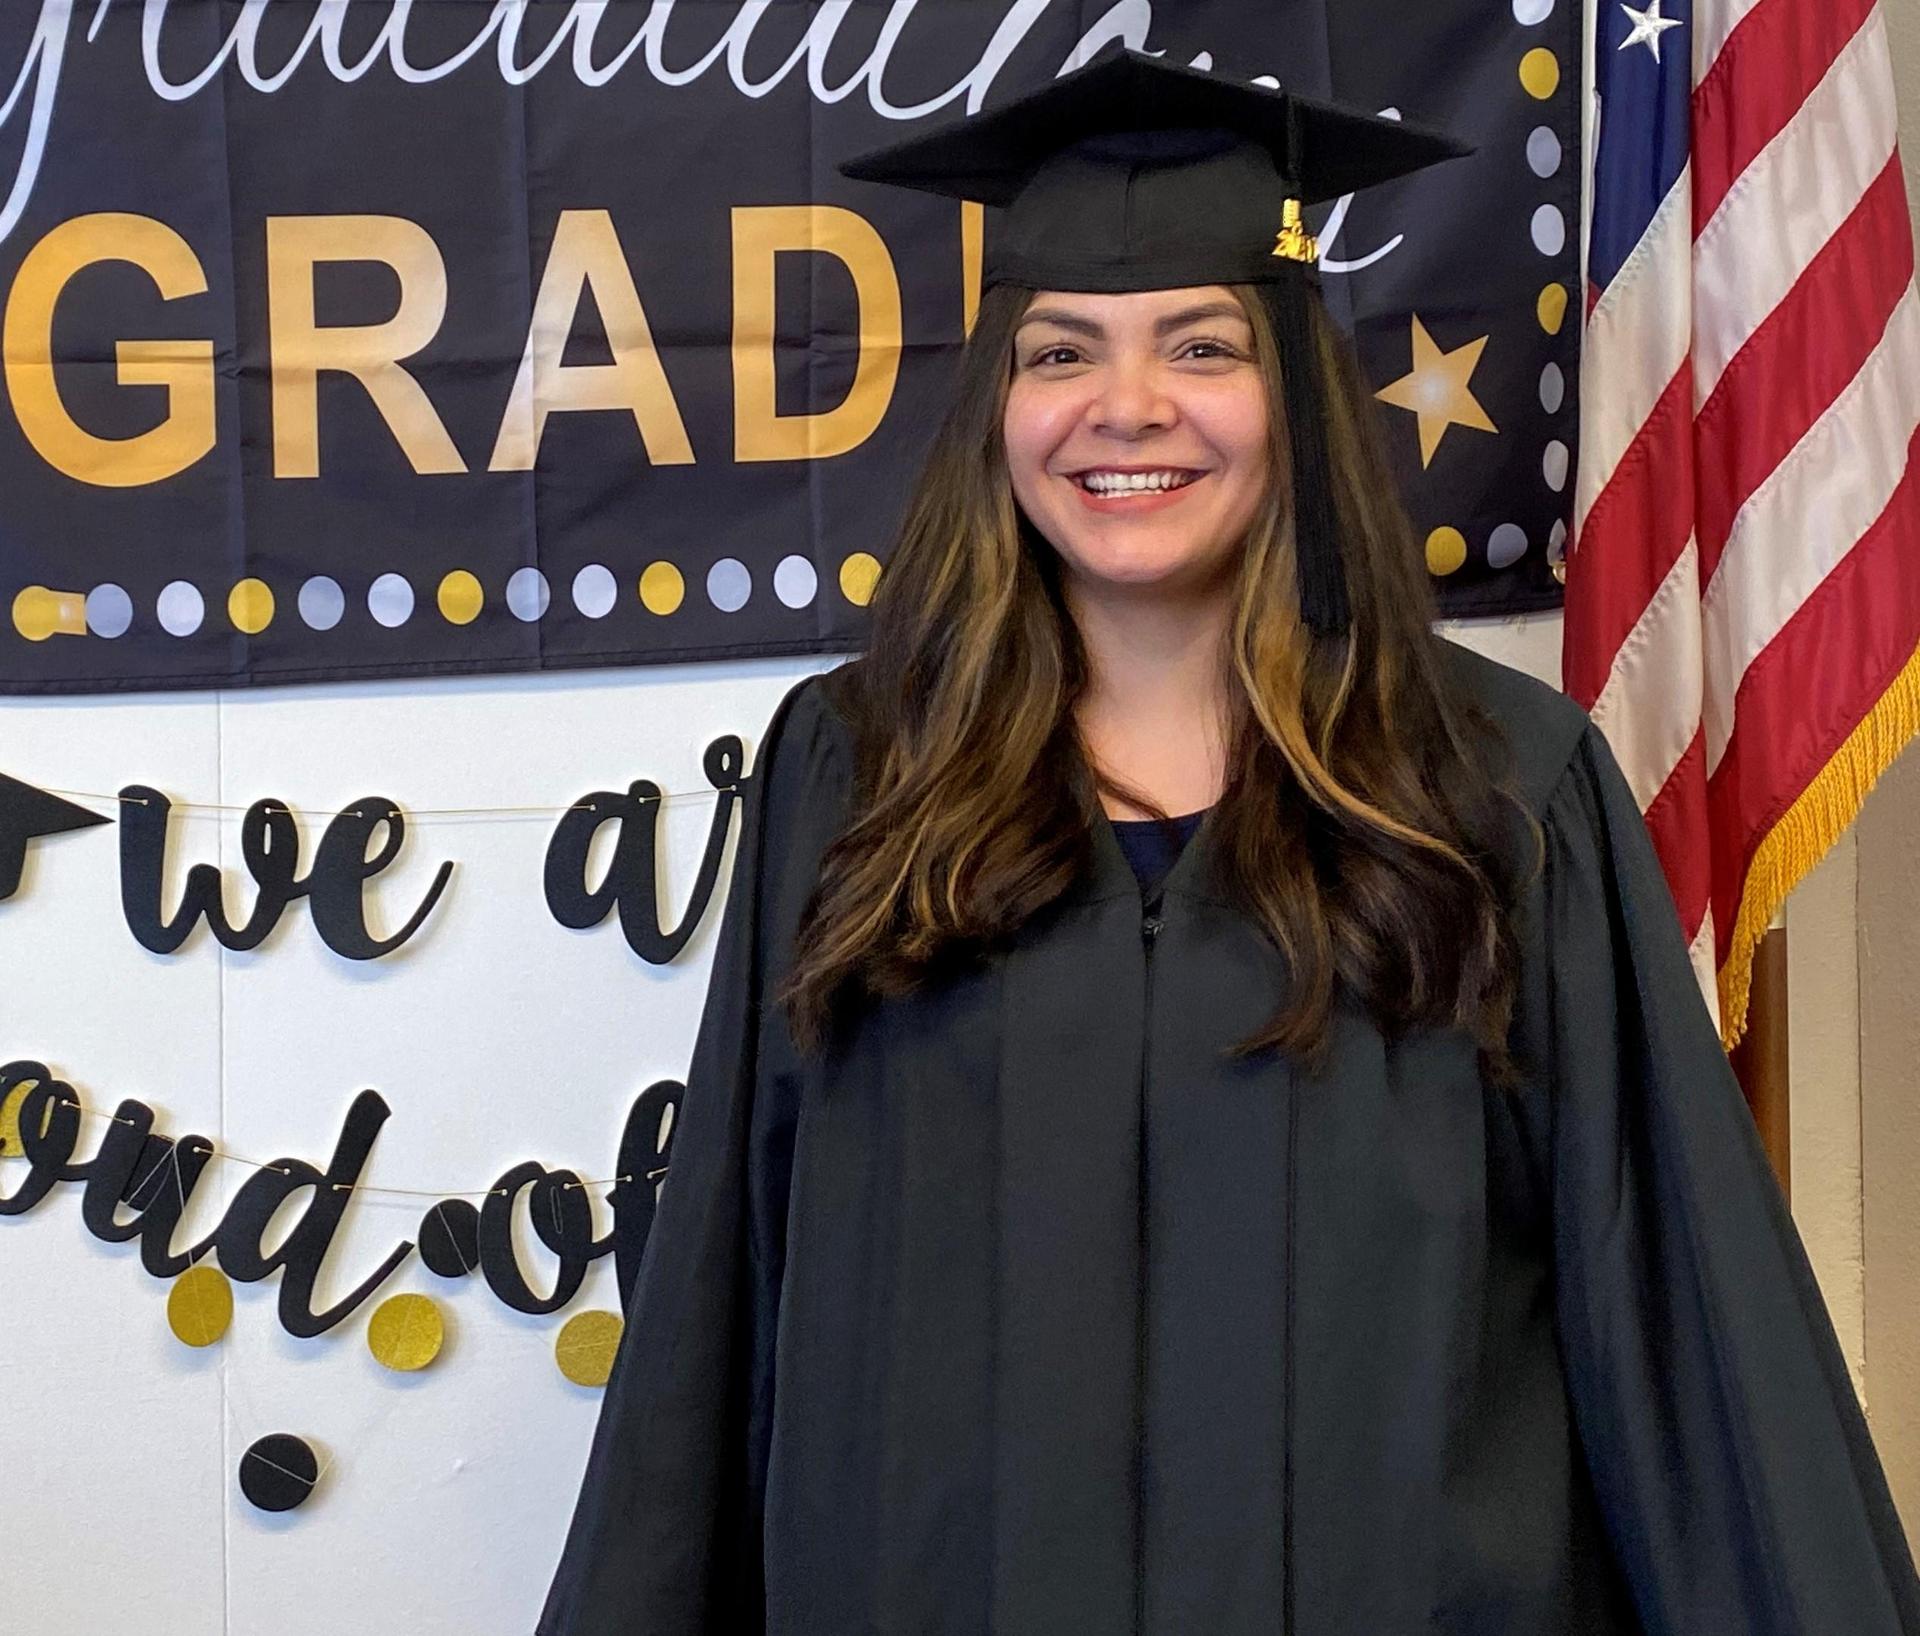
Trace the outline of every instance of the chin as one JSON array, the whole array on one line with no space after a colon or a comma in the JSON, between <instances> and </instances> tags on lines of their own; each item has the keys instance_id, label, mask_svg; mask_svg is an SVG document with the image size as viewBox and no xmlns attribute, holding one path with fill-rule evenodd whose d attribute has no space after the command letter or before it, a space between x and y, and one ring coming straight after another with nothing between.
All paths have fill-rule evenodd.
<instances>
[{"instance_id":1,"label":"chin","mask_svg":"<svg viewBox=\"0 0 1920 1636\"><path fill-rule=\"evenodd\" d=\"M1183 586L1205 575L1197 558L1180 555L1146 558L1102 555L1094 553L1081 556L1074 563L1075 574L1090 585L1145 590Z\"/></svg>"},{"instance_id":2,"label":"chin","mask_svg":"<svg viewBox=\"0 0 1920 1636\"><path fill-rule=\"evenodd\" d=\"M1055 548L1073 574L1091 583L1146 586L1192 582L1213 577L1221 570L1221 554L1209 540L1194 544L1144 539L1133 541L1106 539L1079 542L1068 535L1068 549Z\"/></svg>"}]
</instances>

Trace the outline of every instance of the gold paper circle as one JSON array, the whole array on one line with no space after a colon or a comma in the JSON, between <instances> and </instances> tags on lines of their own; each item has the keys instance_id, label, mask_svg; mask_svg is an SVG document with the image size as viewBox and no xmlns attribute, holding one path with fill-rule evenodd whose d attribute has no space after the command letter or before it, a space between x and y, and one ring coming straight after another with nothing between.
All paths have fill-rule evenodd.
<instances>
[{"instance_id":1,"label":"gold paper circle","mask_svg":"<svg viewBox=\"0 0 1920 1636\"><path fill-rule=\"evenodd\" d=\"M684 599L684 580L679 570L670 562L654 561L646 567L639 580L639 598L648 611L660 616L669 615L678 609Z\"/></svg>"},{"instance_id":2,"label":"gold paper circle","mask_svg":"<svg viewBox=\"0 0 1920 1636\"><path fill-rule=\"evenodd\" d=\"M1544 101L1551 97L1558 88L1561 70L1557 57L1548 48L1538 47L1526 53L1519 66L1519 76L1524 89L1536 99Z\"/></svg>"},{"instance_id":3,"label":"gold paper circle","mask_svg":"<svg viewBox=\"0 0 1920 1636\"><path fill-rule=\"evenodd\" d=\"M437 602L440 613L450 624L466 625L476 618L482 609L484 594L477 576L466 570L454 570L444 576L438 587Z\"/></svg>"},{"instance_id":4,"label":"gold paper circle","mask_svg":"<svg viewBox=\"0 0 1920 1636\"><path fill-rule=\"evenodd\" d=\"M444 1323L438 1305L427 1295L412 1293L393 1296L381 1304L370 1317L367 1334L368 1348L377 1361L395 1371L408 1372L424 1368L435 1360L444 1342Z\"/></svg>"},{"instance_id":5,"label":"gold paper circle","mask_svg":"<svg viewBox=\"0 0 1920 1636\"><path fill-rule=\"evenodd\" d=\"M564 1377L578 1385L597 1388L605 1385L610 1376L624 1322L619 1313L601 1310L578 1313L562 1327L555 1345L556 1361Z\"/></svg>"},{"instance_id":6,"label":"gold paper circle","mask_svg":"<svg viewBox=\"0 0 1920 1636\"><path fill-rule=\"evenodd\" d=\"M882 568L875 556L865 552L854 552L842 561L839 572L839 583L843 594L849 602L857 606L867 606L873 594Z\"/></svg>"},{"instance_id":7,"label":"gold paper circle","mask_svg":"<svg viewBox=\"0 0 1920 1636\"><path fill-rule=\"evenodd\" d=\"M1433 530L1428 536L1425 543L1426 562L1431 575L1442 576L1456 572L1466 562L1467 548L1465 538L1459 530L1449 526L1443 526Z\"/></svg>"},{"instance_id":8,"label":"gold paper circle","mask_svg":"<svg viewBox=\"0 0 1920 1636\"><path fill-rule=\"evenodd\" d=\"M230 1326L233 1313L233 1295L230 1281L218 1267L204 1263L190 1268L173 1281L168 1299L168 1322L173 1334L184 1344L198 1348L220 1341Z\"/></svg>"},{"instance_id":9,"label":"gold paper circle","mask_svg":"<svg viewBox=\"0 0 1920 1636\"><path fill-rule=\"evenodd\" d=\"M30 1080L17 1085L0 1100L0 1157L18 1157L23 1155L23 1144L21 1139L19 1122L21 1109L26 1097L38 1082Z\"/></svg>"},{"instance_id":10,"label":"gold paper circle","mask_svg":"<svg viewBox=\"0 0 1920 1636\"><path fill-rule=\"evenodd\" d=\"M1541 290L1537 304L1537 317L1543 332L1557 336L1564 322L1568 305L1568 292L1564 284L1554 283L1546 286Z\"/></svg>"},{"instance_id":11,"label":"gold paper circle","mask_svg":"<svg viewBox=\"0 0 1920 1636\"><path fill-rule=\"evenodd\" d=\"M228 599L228 615L235 628L246 634L256 634L265 629L274 616L274 598L271 590L261 579L249 577L237 582L231 589Z\"/></svg>"}]
</instances>

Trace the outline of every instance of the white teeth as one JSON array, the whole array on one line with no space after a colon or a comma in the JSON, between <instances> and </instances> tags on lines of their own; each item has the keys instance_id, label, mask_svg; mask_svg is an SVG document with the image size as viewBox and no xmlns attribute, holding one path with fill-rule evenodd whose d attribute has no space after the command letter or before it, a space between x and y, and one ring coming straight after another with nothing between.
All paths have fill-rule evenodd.
<instances>
[{"instance_id":1,"label":"white teeth","mask_svg":"<svg viewBox=\"0 0 1920 1636\"><path fill-rule=\"evenodd\" d=\"M1169 470L1160 472L1134 473L1094 472L1082 474L1079 482L1090 491L1101 494L1113 494L1138 491L1160 491L1186 485L1192 478L1186 474Z\"/></svg>"}]
</instances>

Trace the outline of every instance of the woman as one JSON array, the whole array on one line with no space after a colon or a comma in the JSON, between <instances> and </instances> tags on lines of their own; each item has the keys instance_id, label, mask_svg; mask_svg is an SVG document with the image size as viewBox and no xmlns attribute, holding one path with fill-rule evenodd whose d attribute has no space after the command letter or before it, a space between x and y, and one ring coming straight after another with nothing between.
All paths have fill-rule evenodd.
<instances>
[{"instance_id":1,"label":"woman","mask_svg":"<svg viewBox=\"0 0 1920 1636\"><path fill-rule=\"evenodd\" d=\"M1310 292L1312 248L1292 207L1459 151L1430 135L1116 53L1013 107L848 168L1007 206L956 391L876 598L870 654L787 695L763 742L680 1128L543 1636L762 1631L786 1633L1695 1632L1920 1632L1920 1587L1815 1283L1705 1009L1642 820L1597 730L1560 694L1431 636L1429 592L1350 351Z\"/></svg>"}]
</instances>

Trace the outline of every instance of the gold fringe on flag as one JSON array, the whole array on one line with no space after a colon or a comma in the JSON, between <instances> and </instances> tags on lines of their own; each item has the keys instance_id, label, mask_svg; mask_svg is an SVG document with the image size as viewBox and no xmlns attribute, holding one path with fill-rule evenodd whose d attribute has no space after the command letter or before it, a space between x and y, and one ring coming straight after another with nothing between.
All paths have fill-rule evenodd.
<instances>
[{"instance_id":1,"label":"gold fringe on flag","mask_svg":"<svg viewBox=\"0 0 1920 1636\"><path fill-rule=\"evenodd\" d=\"M1762 840L1748 869L1726 960L1717 971L1723 1043L1730 1052L1746 1031L1754 952L1792 888L1811 871L1854 820L1867 794L1901 751L1920 731L1920 648L1916 652L1819 773Z\"/></svg>"}]
</instances>

